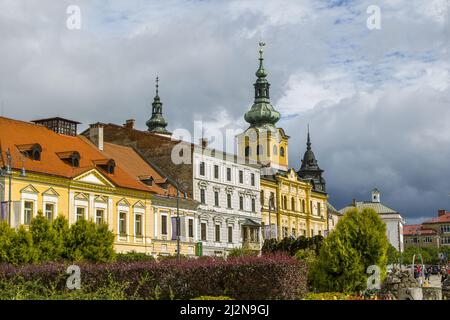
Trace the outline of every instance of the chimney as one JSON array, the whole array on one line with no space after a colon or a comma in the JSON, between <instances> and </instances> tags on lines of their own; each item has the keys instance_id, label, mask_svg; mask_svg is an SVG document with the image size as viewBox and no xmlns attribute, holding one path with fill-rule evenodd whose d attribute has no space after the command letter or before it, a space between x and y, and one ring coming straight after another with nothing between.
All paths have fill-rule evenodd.
<instances>
[{"instance_id":1,"label":"chimney","mask_svg":"<svg viewBox=\"0 0 450 320\"><path fill-rule=\"evenodd\" d=\"M206 138L202 138L199 140L199 144L200 144L202 148L207 148L208 144L208 139Z\"/></svg>"},{"instance_id":2,"label":"chimney","mask_svg":"<svg viewBox=\"0 0 450 320\"><path fill-rule=\"evenodd\" d=\"M104 134L103 129L104 125L100 123L94 123L96 124L91 124L89 130L89 138L94 145L100 150L103 151Z\"/></svg>"},{"instance_id":3,"label":"chimney","mask_svg":"<svg viewBox=\"0 0 450 320\"><path fill-rule=\"evenodd\" d=\"M352 202L352 206L356 207L356 198L353 198Z\"/></svg>"},{"instance_id":4,"label":"chimney","mask_svg":"<svg viewBox=\"0 0 450 320\"><path fill-rule=\"evenodd\" d=\"M439 209L438 212L438 217L444 216L446 214L446 210L444 209Z\"/></svg>"},{"instance_id":5,"label":"chimney","mask_svg":"<svg viewBox=\"0 0 450 320\"><path fill-rule=\"evenodd\" d=\"M135 119L130 119L126 120L126 121L123 126L128 129L134 129L134 127Z\"/></svg>"}]
</instances>

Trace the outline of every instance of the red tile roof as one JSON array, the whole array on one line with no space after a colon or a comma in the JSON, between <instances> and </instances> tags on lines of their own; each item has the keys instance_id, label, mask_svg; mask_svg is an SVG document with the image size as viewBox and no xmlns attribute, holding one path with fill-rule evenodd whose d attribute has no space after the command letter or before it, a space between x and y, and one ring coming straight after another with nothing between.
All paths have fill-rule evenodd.
<instances>
[{"instance_id":1,"label":"red tile roof","mask_svg":"<svg viewBox=\"0 0 450 320\"><path fill-rule=\"evenodd\" d=\"M427 228L425 228L421 225L419 224L415 224L417 225L405 225L403 228L403 235L409 236L422 235L433 235L437 234L436 230Z\"/></svg>"},{"instance_id":2,"label":"red tile roof","mask_svg":"<svg viewBox=\"0 0 450 320\"><path fill-rule=\"evenodd\" d=\"M109 174L99 166L96 166L95 162L104 162L110 159L111 157L97 149L89 140L82 136L69 136L56 133L43 126L21 121L0 117L0 148L1 152L0 161L3 165L6 163L6 151L10 149L13 161L12 168L20 170L23 166L27 171L46 174L68 178L73 178L78 176L83 173L95 168L111 181L114 185L126 188L155 192L152 188L139 181L132 175L126 172L120 165L116 165L115 169L113 174ZM27 157L19 150L20 146L29 145L38 144L42 147L41 157L39 161ZM80 155L79 167L75 168L69 163L62 160L59 155L76 150Z\"/></svg>"},{"instance_id":3,"label":"red tile roof","mask_svg":"<svg viewBox=\"0 0 450 320\"><path fill-rule=\"evenodd\" d=\"M450 222L450 212L447 212L443 215L424 222L426 224L439 223L443 223Z\"/></svg>"}]
</instances>

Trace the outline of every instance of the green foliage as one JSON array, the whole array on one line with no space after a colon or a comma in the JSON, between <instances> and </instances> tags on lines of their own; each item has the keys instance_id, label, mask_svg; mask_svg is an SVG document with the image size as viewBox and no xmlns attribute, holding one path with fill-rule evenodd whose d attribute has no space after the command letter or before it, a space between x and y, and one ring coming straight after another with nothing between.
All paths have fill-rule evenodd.
<instances>
[{"instance_id":1,"label":"green foliage","mask_svg":"<svg viewBox=\"0 0 450 320\"><path fill-rule=\"evenodd\" d=\"M276 239L266 239L263 244L262 251L263 254L270 254L278 252L283 252L287 253L293 257L300 249L312 249L318 254L324 238L320 235L318 235L310 238L303 236L297 238L289 237L284 238L279 241Z\"/></svg>"},{"instance_id":2,"label":"green foliage","mask_svg":"<svg viewBox=\"0 0 450 320\"><path fill-rule=\"evenodd\" d=\"M70 227L66 219L61 216L57 218L51 223L41 214L32 219L29 229L23 226L15 230L5 222L0 223L0 261L17 265L23 264L64 260L78 261L109 262L114 260L114 251L113 247L114 237L113 233L108 230L108 226L105 224L98 225L93 222L81 220Z\"/></svg>"},{"instance_id":3,"label":"green foliage","mask_svg":"<svg viewBox=\"0 0 450 320\"><path fill-rule=\"evenodd\" d=\"M151 255L146 254L133 251L125 253L117 253L116 256L116 261L121 262L127 262L146 261L155 261L156 259Z\"/></svg>"},{"instance_id":4,"label":"green foliage","mask_svg":"<svg viewBox=\"0 0 450 320\"><path fill-rule=\"evenodd\" d=\"M324 293L309 293L302 299L305 300L348 300L348 295L343 293L337 292L328 292Z\"/></svg>"},{"instance_id":5,"label":"green foliage","mask_svg":"<svg viewBox=\"0 0 450 320\"><path fill-rule=\"evenodd\" d=\"M419 256L421 253L424 264L440 264L441 262L439 258L439 253L447 253L450 257L450 247L445 247L443 246L439 248L433 247L410 247L403 251L402 258L403 264L411 264L415 253L416 257L415 263L421 263Z\"/></svg>"},{"instance_id":6,"label":"green foliage","mask_svg":"<svg viewBox=\"0 0 450 320\"><path fill-rule=\"evenodd\" d=\"M306 248L308 249L302 249L298 250L294 257L298 259L298 260L305 261L308 266L311 267L316 263L317 259L317 255L315 251L315 250Z\"/></svg>"},{"instance_id":7,"label":"green foliage","mask_svg":"<svg viewBox=\"0 0 450 320\"><path fill-rule=\"evenodd\" d=\"M398 264L401 255L393 245L389 243L389 244L387 252L387 264Z\"/></svg>"},{"instance_id":8,"label":"green foliage","mask_svg":"<svg viewBox=\"0 0 450 320\"><path fill-rule=\"evenodd\" d=\"M41 214L32 219L29 231L30 231L32 238L34 246L39 262L43 262L54 261L60 257L62 248L59 242L58 234L53 228L51 223Z\"/></svg>"},{"instance_id":9,"label":"green foliage","mask_svg":"<svg viewBox=\"0 0 450 320\"><path fill-rule=\"evenodd\" d=\"M97 224L91 221L88 221L84 219L80 219L74 224L70 228L68 236L65 242L66 252L68 259L75 261L84 261L107 262L114 260L115 255L113 247L114 237L113 233L108 230L107 224Z\"/></svg>"},{"instance_id":10,"label":"green foliage","mask_svg":"<svg viewBox=\"0 0 450 320\"><path fill-rule=\"evenodd\" d=\"M235 300L231 298L226 296L202 296L198 297L190 300Z\"/></svg>"},{"instance_id":11,"label":"green foliage","mask_svg":"<svg viewBox=\"0 0 450 320\"><path fill-rule=\"evenodd\" d=\"M249 256L257 256L258 254L259 253L255 251L247 248L242 248L235 248L231 250L230 251L228 254L228 258L235 258Z\"/></svg>"},{"instance_id":12,"label":"green foliage","mask_svg":"<svg viewBox=\"0 0 450 320\"><path fill-rule=\"evenodd\" d=\"M361 211L354 209L347 212L344 216L338 223L335 230L326 238L320 250L319 258L311 270L311 281L315 289L322 292L340 292L351 293L365 290L368 275L366 273L367 268L371 265L376 265L380 267L382 280L385 277L386 269L388 242L386 235L386 226L375 211L371 209L364 209Z\"/></svg>"},{"instance_id":13,"label":"green foliage","mask_svg":"<svg viewBox=\"0 0 450 320\"><path fill-rule=\"evenodd\" d=\"M9 252L9 262L13 264L22 264L33 263L37 262L39 258L37 249L33 245L33 239L31 234L24 226L20 226L14 233L11 242L11 246Z\"/></svg>"}]
</instances>

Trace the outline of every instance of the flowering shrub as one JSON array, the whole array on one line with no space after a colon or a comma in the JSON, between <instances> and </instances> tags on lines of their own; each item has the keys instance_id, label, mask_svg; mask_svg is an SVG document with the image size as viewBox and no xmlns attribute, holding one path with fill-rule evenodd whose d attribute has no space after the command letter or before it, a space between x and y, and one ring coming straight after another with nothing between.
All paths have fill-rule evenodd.
<instances>
[{"instance_id":1,"label":"flowering shrub","mask_svg":"<svg viewBox=\"0 0 450 320\"><path fill-rule=\"evenodd\" d=\"M217 259L197 259L183 260L178 263L174 259L160 262L146 261L140 261L128 263L120 262L106 264L78 263L81 270L81 290L86 294L96 293L105 288L112 288L120 291L119 297L123 296L129 299L191 299L203 296L227 296L234 299L295 299L307 293L306 284L307 268L304 263L285 255L271 255L273 256L232 258L227 260ZM0 283L21 283L28 281L40 284L42 293L52 290L60 295L71 294L66 287L66 265L59 263L51 263L39 265L30 265L19 267L4 264L0 266Z\"/></svg>"}]
</instances>

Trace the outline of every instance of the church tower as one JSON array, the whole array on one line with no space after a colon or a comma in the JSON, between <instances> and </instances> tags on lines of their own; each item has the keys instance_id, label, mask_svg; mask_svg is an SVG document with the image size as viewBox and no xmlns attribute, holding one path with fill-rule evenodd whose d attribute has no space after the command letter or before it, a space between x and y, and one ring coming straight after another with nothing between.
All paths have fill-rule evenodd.
<instances>
[{"instance_id":1,"label":"church tower","mask_svg":"<svg viewBox=\"0 0 450 320\"><path fill-rule=\"evenodd\" d=\"M309 128L308 124L307 143L307 149L304 154L303 160L301 162L301 169L297 172L300 178L306 182L311 182L314 191L322 192L326 193L326 185L325 180L322 176L323 170L319 167L316 159L311 147L311 142Z\"/></svg>"},{"instance_id":2,"label":"church tower","mask_svg":"<svg viewBox=\"0 0 450 320\"><path fill-rule=\"evenodd\" d=\"M166 136L170 136L172 134L165 128L168 124L164 118L162 114L162 103L159 96L159 79L157 76L156 81L156 94L153 101L152 106L152 116L146 123L149 132L151 132L162 135Z\"/></svg>"},{"instance_id":3,"label":"church tower","mask_svg":"<svg viewBox=\"0 0 450 320\"><path fill-rule=\"evenodd\" d=\"M283 129L275 126L280 118L280 113L274 109L270 101L270 84L266 78L268 74L264 68L263 48L266 44L261 42L259 52L259 67L256 73L257 80L254 84L254 102L251 108L245 115L245 120L250 125L245 132L237 135L238 155L249 160L249 162L261 163L263 167L275 170L287 171L288 167L288 141L289 137L285 134Z\"/></svg>"}]
</instances>

